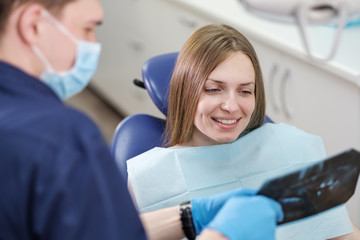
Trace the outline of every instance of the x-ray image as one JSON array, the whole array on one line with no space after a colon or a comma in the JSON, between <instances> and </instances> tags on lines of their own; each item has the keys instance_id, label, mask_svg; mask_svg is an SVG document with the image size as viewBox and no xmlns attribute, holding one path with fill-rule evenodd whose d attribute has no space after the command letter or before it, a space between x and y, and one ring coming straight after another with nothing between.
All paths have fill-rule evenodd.
<instances>
[{"instance_id":1,"label":"x-ray image","mask_svg":"<svg viewBox=\"0 0 360 240\"><path fill-rule=\"evenodd\" d=\"M316 214L344 203L352 196L355 190L357 181L360 171L360 152L352 149L302 169L266 182L259 191L259 194L269 197L279 202L282 206L284 213L284 220L280 224L286 223Z\"/></svg>"}]
</instances>

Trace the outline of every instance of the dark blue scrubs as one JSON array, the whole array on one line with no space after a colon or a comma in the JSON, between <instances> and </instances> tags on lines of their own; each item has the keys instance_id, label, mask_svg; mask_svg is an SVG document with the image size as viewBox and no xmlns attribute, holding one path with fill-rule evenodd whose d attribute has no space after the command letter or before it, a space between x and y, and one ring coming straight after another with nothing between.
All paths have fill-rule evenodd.
<instances>
[{"instance_id":1,"label":"dark blue scrubs","mask_svg":"<svg viewBox=\"0 0 360 240\"><path fill-rule=\"evenodd\" d=\"M88 118L79 112L64 105L50 88L42 82L3 62L0 62L0 240L26 239L39 239L84 240L101 239L108 240L117 239L145 239L144 231L126 188L126 183L122 182L118 169L110 154L107 146L97 128Z\"/></svg>"}]
</instances>

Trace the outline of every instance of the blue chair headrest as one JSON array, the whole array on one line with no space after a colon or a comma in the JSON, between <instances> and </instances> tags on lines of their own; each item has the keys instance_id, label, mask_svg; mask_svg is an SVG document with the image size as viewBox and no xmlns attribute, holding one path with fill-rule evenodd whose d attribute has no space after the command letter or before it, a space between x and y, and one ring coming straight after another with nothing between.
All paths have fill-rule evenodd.
<instances>
[{"instance_id":1,"label":"blue chair headrest","mask_svg":"<svg viewBox=\"0 0 360 240\"><path fill-rule=\"evenodd\" d=\"M120 169L121 174L125 181L127 181L127 168L126 161L138 155L155 147L159 147L163 146L164 140L164 132L166 123L165 119L161 119L156 117L145 114L135 114L127 117L120 122L116 129L112 138L110 147L112 155L114 156L117 163Z\"/></svg>"},{"instance_id":2,"label":"blue chair headrest","mask_svg":"<svg viewBox=\"0 0 360 240\"><path fill-rule=\"evenodd\" d=\"M144 84L152 100L160 111L166 116L167 115L168 105L169 90L170 82L176 61L178 55L178 51L173 53L163 54L151 58L144 63L142 70Z\"/></svg>"}]
</instances>

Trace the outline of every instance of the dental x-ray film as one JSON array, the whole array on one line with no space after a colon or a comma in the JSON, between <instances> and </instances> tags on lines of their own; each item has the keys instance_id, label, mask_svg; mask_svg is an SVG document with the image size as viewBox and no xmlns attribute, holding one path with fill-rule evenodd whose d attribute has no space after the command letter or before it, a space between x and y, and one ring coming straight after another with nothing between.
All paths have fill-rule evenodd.
<instances>
[{"instance_id":1,"label":"dental x-ray film","mask_svg":"<svg viewBox=\"0 0 360 240\"><path fill-rule=\"evenodd\" d=\"M304 168L286 175L266 181L257 194L266 196L279 202L283 208L284 216L284 220L278 224L282 224L310 216L324 211L344 203L352 196L355 190L357 181L360 171L360 152L351 149Z\"/></svg>"}]
</instances>

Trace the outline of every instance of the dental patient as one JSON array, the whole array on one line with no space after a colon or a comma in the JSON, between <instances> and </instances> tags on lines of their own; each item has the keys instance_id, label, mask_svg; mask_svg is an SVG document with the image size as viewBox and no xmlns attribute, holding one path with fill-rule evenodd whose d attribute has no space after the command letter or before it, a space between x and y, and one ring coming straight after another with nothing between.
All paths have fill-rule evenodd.
<instances>
[{"instance_id":1,"label":"dental patient","mask_svg":"<svg viewBox=\"0 0 360 240\"><path fill-rule=\"evenodd\" d=\"M167 141L163 148L155 148L128 161L129 188L132 192L140 214L175 205L194 198L206 197L236 188L251 188L258 189L266 180L308 165L325 158L326 154L321 138L307 133L289 125L268 123L263 125L265 114L265 95L261 70L257 56L251 44L241 33L229 26L223 25L208 25L197 30L186 42L179 54L171 81L166 131ZM342 205L315 216L279 226L276 232L276 239L356 239L354 228L344 205Z\"/></svg>"}]
</instances>

